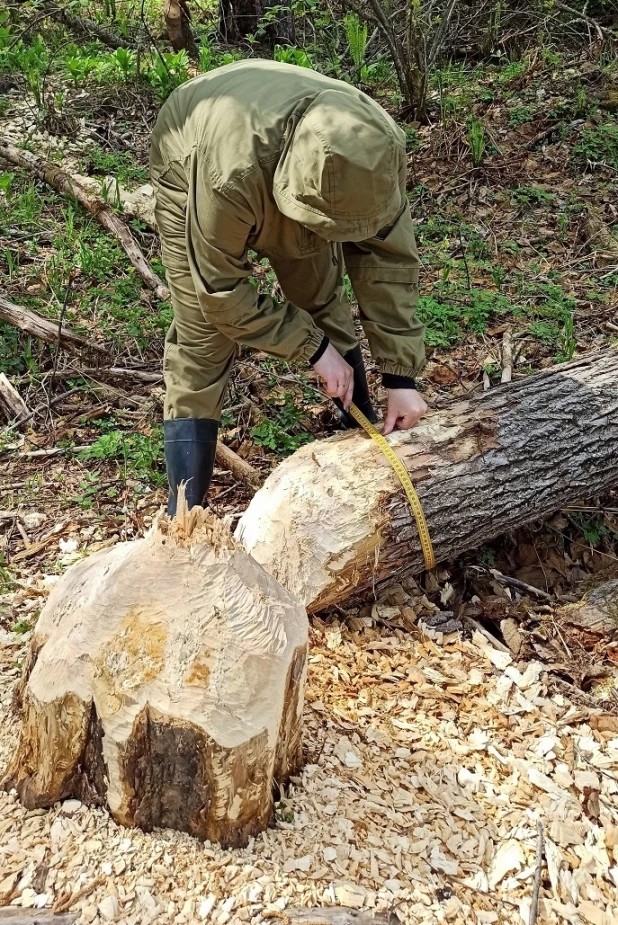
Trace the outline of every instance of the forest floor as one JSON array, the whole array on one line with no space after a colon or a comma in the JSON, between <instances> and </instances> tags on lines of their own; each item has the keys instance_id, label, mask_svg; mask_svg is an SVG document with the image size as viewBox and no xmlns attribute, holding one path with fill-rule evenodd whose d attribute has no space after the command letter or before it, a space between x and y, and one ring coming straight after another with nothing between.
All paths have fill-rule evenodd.
<instances>
[{"instance_id":1,"label":"forest floor","mask_svg":"<svg viewBox=\"0 0 618 925\"><path fill-rule=\"evenodd\" d=\"M618 574L618 495L578 504L471 553L416 582L393 586L381 600L314 620L307 705L308 765L278 803L276 825L242 852L226 852L172 832L123 832L103 811L72 805L27 813L11 795L0 794L0 903L76 910L82 922L263 921L288 906L337 904L394 911L406 922L527 922L538 850L537 819L544 825L546 865L537 920L608 925L618 919L618 699L612 669L618 654L612 640L566 626L559 619L564 605ZM409 125L410 195L423 265L421 313L427 326L428 364L421 387L430 405L500 384L506 333L514 349L513 378L618 342L618 258L610 243L617 215L618 133L615 92L616 62L589 52L572 57L543 52L501 66L445 71L432 102L430 126ZM48 592L71 562L100 548L142 535L165 500L161 428L162 384L119 375L0 325L0 371L7 374L34 415L24 426L0 432L0 751L8 758L16 742L10 695L32 630ZM0 288L12 301L78 330L107 348L110 365L158 375L171 310L144 288L117 242L78 206L21 170L0 169ZM128 186L147 182L148 139L159 106L152 92L126 84L64 82L62 112L40 106L18 74L0 109L0 134L83 175L116 177ZM333 433L338 424L312 373L243 351L236 366L222 422L222 440L265 475L303 442ZM252 490L217 468L210 500L213 511L234 523L249 502ZM464 631L435 636L425 618L447 608L455 588ZM131 221L132 230L155 269L162 273L156 237L143 222ZM368 356L370 382L378 404L384 398ZM263 286L277 285L266 265L256 269ZM528 591L510 588L499 575L524 581ZM590 232L591 226L609 231L610 244ZM601 707L608 718L601 729L596 718Z\"/></svg>"}]
</instances>

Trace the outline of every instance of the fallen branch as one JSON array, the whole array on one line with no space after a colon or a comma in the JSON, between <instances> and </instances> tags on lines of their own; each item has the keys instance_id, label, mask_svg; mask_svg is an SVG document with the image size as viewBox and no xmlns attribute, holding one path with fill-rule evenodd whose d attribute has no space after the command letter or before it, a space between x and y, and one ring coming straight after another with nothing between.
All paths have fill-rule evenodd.
<instances>
[{"instance_id":1,"label":"fallen branch","mask_svg":"<svg viewBox=\"0 0 618 925\"><path fill-rule=\"evenodd\" d=\"M62 22L65 26L78 35L87 38L95 37L103 44L111 48L132 48L130 43L112 31L103 27L92 21L72 14L63 9L55 9L51 14Z\"/></svg>"},{"instance_id":2,"label":"fallen branch","mask_svg":"<svg viewBox=\"0 0 618 925\"><path fill-rule=\"evenodd\" d=\"M253 488L259 487L261 480L259 472L231 449L221 442L218 441L216 451L216 461L220 467L231 472L234 477L239 481Z\"/></svg>"},{"instance_id":3,"label":"fallen branch","mask_svg":"<svg viewBox=\"0 0 618 925\"><path fill-rule=\"evenodd\" d=\"M159 300L169 301L169 290L151 268L128 227L112 209L101 199L88 192L77 179L69 174L66 170L14 145L6 138L0 138L0 157L38 177L64 194L73 197L108 230L115 235L146 286L154 292Z\"/></svg>"},{"instance_id":4,"label":"fallen branch","mask_svg":"<svg viewBox=\"0 0 618 925\"><path fill-rule=\"evenodd\" d=\"M58 370L53 377L56 379L73 379L82 378L105 379L121 379L130 380L146 384L156 384L163 381L163 377L162 373L158 373L135 369L119 367L92 367L88 368L78 367L78 368Z\"/></svg>"},{"instance_id":5,"label":"fallen branch","mask_svg":"<svg viewBox=\"0 0 618 925\"><path fill-rule=\"evenodd\" d=\"M15 417L18 418L29 413L28 406L8 379L4 373L0 373L0 408L4 409L9 418Z\"/></svg>"},{"instance_id":6,"label":"fallen branch","mask_svg":"<svg viewBox=\"0 0 618 925\"><path fill-rule=\"evenodd\" d=\"M105 357L109 356L107 350L100 345L78 334L63 324L62 327L30 310L17 305L0 295L0 321L14 326L48 343L58 345L66 349L78 350L89 350Z\"/></svg>"}]
</instances>

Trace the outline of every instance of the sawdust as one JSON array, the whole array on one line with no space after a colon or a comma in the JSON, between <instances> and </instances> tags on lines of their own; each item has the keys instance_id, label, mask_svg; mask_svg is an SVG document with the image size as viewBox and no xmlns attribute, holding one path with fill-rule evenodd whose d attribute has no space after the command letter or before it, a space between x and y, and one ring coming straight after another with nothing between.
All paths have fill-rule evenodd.
<instances>
[{"instance_id":1,"label":"sawdust","mask_svg":"<svg viewBox=\"0 0 618 925\"><path fill-rule=\"evenodd\" d=\"M354 909L393 909L404 923L527 923L536 861L538 819L544 824L546 873L541 892L538 922L611 925L618 915L618 738L586 712L549 690L541 663L516 664L479 634L469 641L452 634L439 646L418 632L378 628L370 618L351 617L345 624L335 619L314 622L306 707L307 766L281 795L275 826L240 851L225 850L168 830L148 834L116 826L105 812L71 801L50 811L25 812L12 794L0 794L0 902L25 907L61 906L81 913L79 923L114 921L125 923L262 922L287 907L337 904ZM0 756L5 764L15 745L16 723L9 707L23 651L10 633L0 640L2 721L0 728Z\"/></svg>"}]
</instances>

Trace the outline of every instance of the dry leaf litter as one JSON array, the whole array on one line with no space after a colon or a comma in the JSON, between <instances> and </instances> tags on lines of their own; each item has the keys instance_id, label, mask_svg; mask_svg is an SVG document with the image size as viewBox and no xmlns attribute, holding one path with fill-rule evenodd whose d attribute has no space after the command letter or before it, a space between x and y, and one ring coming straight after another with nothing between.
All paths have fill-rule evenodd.
<instances>
[{"instance_id":1,"label":"dry leaf litter","mask_svg":"<svg viewBox=\"0 0 618 925\"><path fill-rule=\"evenodd\" d=\"M284 921L286 907L337 905L356 910L394 910L403 923L528 923L537 857L537 821L542 822L546 855L537 922L609 925L618 921L618 723L590 724L591 714L548 688L545 667L538 662L516 663L478 631L471 639L393 627L388 618L401 618L401 607L375 606L372 617L314 620L306 701L307 766L279 796L275 826L240 850L227 850L166 829L151 834L119 828L105 812L71 800L50 810L25 811L13 794L0 793L0 904L76 912L80 923L216 923ZM1 683L0 757L4 766L16 743L17 727L10 700L27 640L6 632L0 637ZM36 589L22 590L25 602Z\"/></svg>"}]
</instances>

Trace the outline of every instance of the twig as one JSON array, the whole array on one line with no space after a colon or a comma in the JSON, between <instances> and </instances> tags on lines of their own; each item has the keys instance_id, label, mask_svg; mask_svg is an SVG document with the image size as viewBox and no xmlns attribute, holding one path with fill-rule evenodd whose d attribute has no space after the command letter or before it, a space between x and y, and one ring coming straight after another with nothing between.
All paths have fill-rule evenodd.
<instances>
[{"instance_id":1,"label":"twig","mask_svg":"<svg viewBox=\"0 0 618 925\"><path fill-rule=\"evenodd\" d=\"M62 327L69 299L72 291L73 279L72 271L70 271L64 298L58 323L58 330L56 350L54 354L53 363L51 374L51 383L53 387L61 347L61 341Z\"/></svg>"},{"instance_id":2,"label":"twig","mask_svg":"<svg viewBox=\"0 0 618 925\"><path fill-rule=\"evenodd\" d=\"M512 348L511 330L507 329L503 334L502 355L502 368L501 383L509 383L512 379L512 367L513 363Z\"/></svg>"},{"instance_id":3,"label":"twig","mask_svg":"<svg viewBox=\"0 0 618 925\"><path fill-rule=\"evenodd\" d=\"M536 925L538 913L539 895L540 891L543 863L544 849L543 826L540 820L537 823L537 837L538 835L537 848L536 865L533 890L532 898L529 917L529 925Z\"/></svg>"},{"instance_id":4,"label":"twig","mask_svg":"<svg viewBox=\"0 0 618 925\"><path fill-rule=\"evenodd\" d=\"M533 586L513 577L505 575L493 568L488 571L496 580L502 584L512 587L520 592L529 594L547 600L553 600L552 595L547 592Z\"/></svg>"},{"instance_id":5,"label":"twig","mask_svg":"<svg viewBox=\"0 0 618 925\"><path fill-rule=\"evenodd\" d=\"M590 27L594 29L601 40L605 39L605 31L596 20L593 19L586 14L558 0L554 0L554 5L556 8L569 13L578 19L586 23Z\"/></svg>"}]
</instances>

